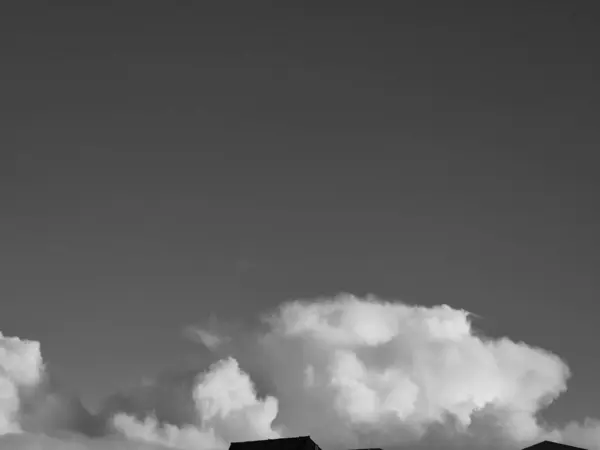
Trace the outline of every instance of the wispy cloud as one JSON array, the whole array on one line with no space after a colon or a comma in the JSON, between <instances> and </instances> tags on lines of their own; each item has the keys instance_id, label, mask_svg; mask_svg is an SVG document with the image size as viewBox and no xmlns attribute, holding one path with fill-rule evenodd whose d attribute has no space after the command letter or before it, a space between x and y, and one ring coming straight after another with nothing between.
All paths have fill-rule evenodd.
<instances>
[{"instance_id":1,"label":"wispy cloud","mask_svg":"<svg viewBox=\"0 0 600 450\"><path fill-rule=\"evenodd\" d=\"M215 350L224 343L229 341L229 338L225 336L220 336L217 334L196 326L189 326L185 328L183 333L186 338L194 342L200 343L206 347L210 350Z\"/></svg>"}]
</instances>

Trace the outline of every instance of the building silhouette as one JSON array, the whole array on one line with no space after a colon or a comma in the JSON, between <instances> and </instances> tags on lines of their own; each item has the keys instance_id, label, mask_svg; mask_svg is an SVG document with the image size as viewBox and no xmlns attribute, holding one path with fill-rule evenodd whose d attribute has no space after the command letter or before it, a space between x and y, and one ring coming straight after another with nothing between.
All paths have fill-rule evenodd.
<instances>
[{"instance_id":1,"label":"building silhouette","mask_svg":"<svg viewBox=\"0 0 600 450\"><path fill-rule=\"evenodd\" d=\"M285 438L262 440L255 441L237 442L231 443L229 450L323 450L308 436L301 436L299 437Z\"/></svg>"},{"instance_id":2,"label":"building silhouette","mask_svg":"<svg viewBox=\"0 0 600 450\"><path fill-rule=\"evenodd\" d=\"M323 450L308 436L299 436L301 437L284 438L230 443L229 450ZM525 448L522 450L587 450L581 448L549 441L543 441L534 445ZM369 448L367 449L354 449L357 450L383 450L379 448Z\"/></svg>"},{"instance_id":3,"label":"building silhouette","mask_svg":"<svg viewBox=\"0 0 600 450\"><path fill-rule=\"evenodd\" d=\"M558 443L550 441L544 441L525 448L522 450L586 450L579 447L572 446Z\"/></svg>"}]
</instances>

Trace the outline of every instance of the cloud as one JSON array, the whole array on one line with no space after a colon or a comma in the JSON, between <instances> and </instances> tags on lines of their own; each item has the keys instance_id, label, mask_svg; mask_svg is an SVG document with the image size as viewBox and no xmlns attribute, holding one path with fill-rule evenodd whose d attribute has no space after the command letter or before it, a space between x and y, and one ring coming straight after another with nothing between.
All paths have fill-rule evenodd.
<instances>
[{"instance_id":1,"label":"cloud","mask_svg":"<svg viewBox=\"0 0 600 450\"><path fill-rule=\"evenodd\" d=\"M209 350L215 352L231 344L232 339L231 335L240 335L240 325L233 322L225 322L218 320L215 315L210 315L206 321L200 325L192 325L188 326L183 329L183 336L187 339L193 342L198 343L204 346Z\"/></svg>"},{"instance_id":2,"label":"cloud","mask_svg":"<svg viewBox=\"0 0 600 450\"><path fill-rule=\"evenodd\" d=\"M0 448L16 450L164 450L165 447L139 444L107 436L100 439L89 439L78 433L64 432L70 429L93 433L96 422L76 398L65 395L45 372L39 343L14 337L7 337L0 333Z\"/></svg>"},{"instance_id":3,"label":"cloud","mask_svg":"<svg viewBox=\"0 0 600 450\"><path fill-rule=\"evenodd\" d=\"M24 340L14 337L6 337L0 332L0 435L22 431L18 417L21 405L20 396L20 391L34 388L41 380L43 372L43 366L39 342Z\"/></svg>"},{"instance_id":4,"label":"cloud","mask_svg":"<svg viewBox=\"0 0 600 450\"><path fill-rule=\"evenodd\" d=\"M587 418L583 423L571 422L564 427L560 432L556 434L556 439L568 444L589 449L595 449L600 448L600 420L597 419Z\"/></svg>"},{"instance_id":5,"label":"cloud","mask_svg":"<svg viewBox=\"0 0 600 450\"><path fill-rule=\"evenodd\" d=\"M106 423L110 424L113 416L122 413L142 419L151 416L160 423L167 423L178 426L193 424L198 421L197 409L193 397L193 390L196 383L197 374L202 373L202 369L190 367L191 368L177 368L148 379L138 385L112 394L104 401L99 414Z\"/></svg>"},{"instance_id":6,"label":"cloud","mask_svg":"<svg viewBox=\"0 0 600 450\"><path fill-rule=\"evenodd\" d=\"M215 350L224 343L228 342L228 338L219 335L215 333L199 327L190 326L184 329L184 336L190 340L194 342L200 343L206 347L210 350Z\"/></svg>"},{"instance_id":7,"label":"cloud","mask_svg":"<svg viewBox=\"0 0 600 450\"><path fill-rule=\"evenodd\" d=\"M342 294L332 298L287 302L262 317L262 325L253 331L211 319L207 325L194 328L200 342L213 352L214 362L208 367L176 371L109 397L100 413L93 416L69 390L59 384L46 372L38 342L0 336L0 448L18 449L129 450L187 449L223 450L233 441L271 438L282 436L311 435L320 446L329 450L377 446L391 448L517 449L546 438L589 449L600 450L600 421L592 419L555 428L541 422L539 413L565 391L570 370L556 354L505 338L491 339L473 331L468 312L445 306L425 307Z\"/></svg>"},{"instance_id":8,"label":"cloud","mask_svg":"<svg viewBox=\"0 0 600 450\"><path fill-rule=\"evenodd\" d=\"M199 376L193 390L193 396L197 414L197 423L179 427L171 424L161 424L153 417L147 417L141 421L130 415L118 414L113 419L114 427L130 438L141 441L158 443L184 449L226 449L231 441L277 438L281 435L271 427L278 411L278 402L273 396L262 399L257 398L253 384L248 375L241 370L236 360L231 357L213 364L208 371Z\"/></svg>"},{"instance_id":9,"label":"cloud","mask_svg":"<svg viewBox=\"0 0 600 450\"><path fill-rule=\"evenodd\" d=\"M281 401L276 423L283 425L293 435L309 434L325 447L337 448L376 445L401 445L431 439L477 442L483 436L495 436L499 447L507 448L529 444L553 431L556 440L566 440L566 431L550 430L539 420L539 412L565 391L570 372L566 364L557 356L548 351L506 338L489 339L473 331L468 312L446 306L424 307L384 301L371 297L360 299L346 293L333 298L288 302L262 318L267 330L252 336L243 336L240 350L232 351L253 376L269 379L268 389ZM252 341L257 343L251 352L247 344Z\"/></svg>"},{"instance_id":10,"label":"cloud","mask_svg":"<svg viewBox=\"0 0 600 450\"><path fill-rule=\"evenodd\" d=\"M199 374L191 385L191 402L194 406L193 411L177 405L188 393L184 382L175 389L167 389L162 392L179 392L179 396L160 397L160 384L147 386L137 398L141 402L129 404L136 413L150 400L150 405L159 406L162 414L168 418L176 418L179 412L179 422L191 422L181 426L160 422L150 415L141 420L122 411L105 417L91 415L76 398L68 396L57 387L44 372L39 343L1 336L0 343L0 414L3 426L0 430L0 448L23 449L147 449L182 448L225 449L232 440L272 438L280 435L270 427L278 411L278 402L274 397L257 398L251 379L232 358L224 359L211 366L208 371ZM123 401L115 406L126 406Z\"/></svg>"}]
</instances>

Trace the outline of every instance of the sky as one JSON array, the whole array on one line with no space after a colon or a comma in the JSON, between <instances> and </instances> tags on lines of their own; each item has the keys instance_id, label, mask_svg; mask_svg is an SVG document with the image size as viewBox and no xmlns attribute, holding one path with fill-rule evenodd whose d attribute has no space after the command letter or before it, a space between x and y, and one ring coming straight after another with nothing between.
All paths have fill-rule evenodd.
<instances>
[{"instance_id":1,"label":"sky","mask_svg":"<svg viewBox=\"0 0 600 450\"><path fill-rule=\"evenodd\" d=\"M597 164L599 99L596 14L583 5L564 2L416 2L279 4L268 2L217 4L178 1L70 2L32 2L1 5L0 27L0 330L4 336L40 343L44 363L31 368L76 395L91 414L103 411L107 398L158 377L209 369L216 360L215 349L190 329L227 333L227 341L253 341L245 333L264 328L263 314L281 314L284 330L295 329L280 312L301 299L318 308L329 303L353 310L348 298L428 308L446 304L454 311L469 311L473 333L551 351L570 368L566 389L559 376L548 390L562 395L538 412L544 423L563 424L600 416L599 365L596 356L600 258ZM232 344L231 357L212 372L250 373L260 395L269 395L269 374L241 363L249 353ZM272 407L266 400L258 405L268 417Z\"/></svg>"}]
</instances>

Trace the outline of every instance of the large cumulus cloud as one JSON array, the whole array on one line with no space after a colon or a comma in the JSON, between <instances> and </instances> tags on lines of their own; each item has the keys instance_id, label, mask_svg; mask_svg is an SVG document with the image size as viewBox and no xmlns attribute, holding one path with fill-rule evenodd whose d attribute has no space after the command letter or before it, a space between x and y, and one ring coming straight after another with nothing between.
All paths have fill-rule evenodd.
<instances>
[{"instance_id":1,"label":"large cumulus cloud","mask_svg":"<svg viewBox=\"0 0 600 450\"><path fill-rule=\"evenodd\" d=\"M545 438L600 450L600 423L593 419L559 428L546 426L539 418L539 412L565 391L570 372L563 360L548 351L506 338L490 339L473 330L468 312L446 306L424 307L343 294L332 298L288 302L263 316L261 328L249 331L210 319L206 327L186 328L186 333L213 351L214 363L200 370L185 370L110 397L99 415L90 414L72 393L57 384L46 372L38 342L0 336L0 448L29 449L190 449L223 450L233 441L309 434L327 450L367 446L426 448L519 448Z\"/></svg>"},{"instance_id":2,"label":"large cumulus cloud","mask_svg":"<svg viewBox=\"0 0 600 450\"><path fill-rule=\"evenodd\" d=\"M491 340L473 330L468 312L447 306L423 307L344 294L331 298L288 302L263 317L265 328L251 337L244 336L239 345L225 345L214 350L236 355L253 376L268 380L268 387L281 403L276 423L284 425L290 434L309 434L326 446L334 448L377 445L392 446L425 441L435 436L442 441L454 440L464 445L492 438L498 447L519 447L544 438L576 442L578 437L568 439L567 435L583 436L596 428L581 423L582 432L550 430L539 420L539 412L565 391L570 372L564 361L549 351L505 338ZM230 341L231 336L220 336L221 343Z\"/></svg>"}]
</instances>

